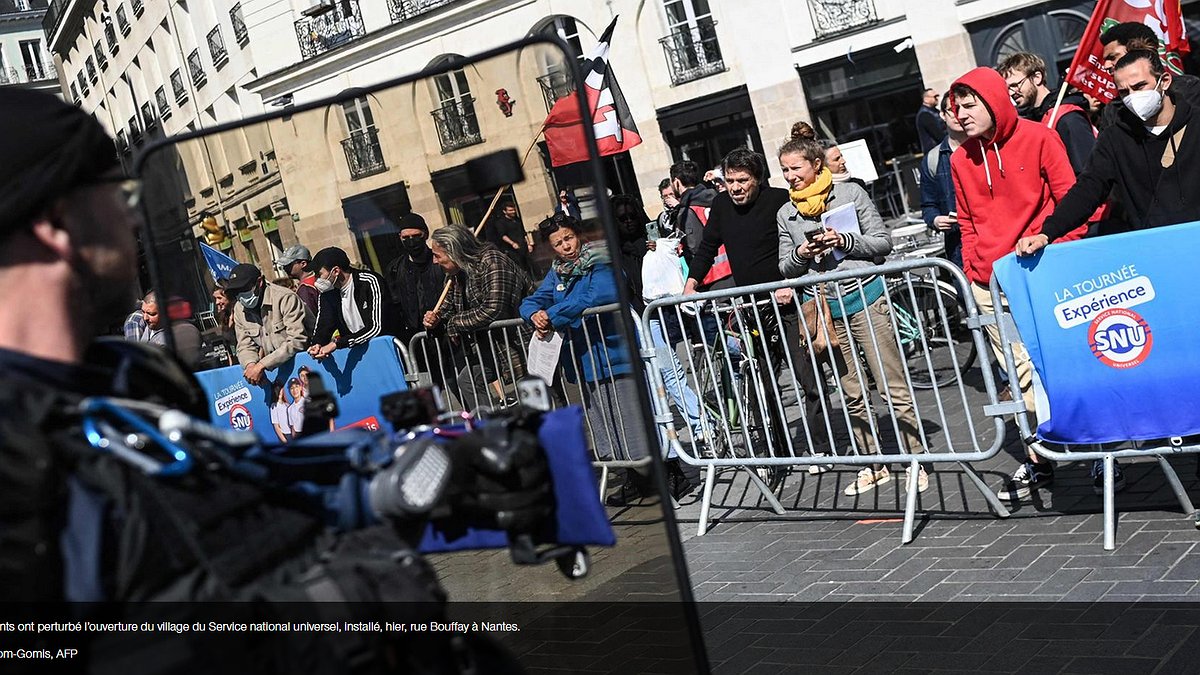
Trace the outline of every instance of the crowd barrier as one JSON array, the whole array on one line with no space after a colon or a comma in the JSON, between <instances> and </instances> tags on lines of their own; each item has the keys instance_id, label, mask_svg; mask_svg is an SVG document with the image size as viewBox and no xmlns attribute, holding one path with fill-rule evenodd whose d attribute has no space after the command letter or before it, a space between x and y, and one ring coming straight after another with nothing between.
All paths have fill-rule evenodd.
<instances>
[{"instance_id":1,"label":"crowd barrier","mask_svg":"<svg viewBox=\"0 0 1200 675\"><path fill-rule=\"evenodd\" d=\"M1161 257L1163 247L1186 247L1187 238L1200 238L1200 224L1191 224L1050 246L1036 259L1004 259L998 262L988 290L992 300L1003 362L1011 381L1017 382L1025 346L1037 372L1048 380L1034 379L1038 411L1029 411L1019 403L1014 411L1021 437L1039 455L1054 462L1100 462L1102 467L1103 543L1105 550L1115 549L1116 512L1114 462L1121 459L1154 458L1184 513L1200 524L1200 517L1167 457L1200 453L1200 445L1184 440L1199 431L1200 415L1194 400L1200 365L1194 350L1193 272Z\"/></svg>"},{"instance_id":2,"label":"crowd barrier","mask_svg":"<svg viewBox=\"0 0 1200 675\"><path fill-rule=\"evenodd\" d=\"M649 304L641 317L643 334L662 327L685 342L681 377L669 378L671 348L651 349L649 372L658 412L687 401L687 388L697 395L702 411L688 440L671 434L669 440L682 460L705 469L698 535L707 531L717 470L744 470L770 507L784 513L769 483L788 467L810 467L819 472L833 465L903 464L909 468L902 541L913 539L919 464L958 463L995 513L1003 518L1009 512L970 464L993 458L1004 444L1004 419L1014 409L999 402L991 368L986 368L984 322L960 269L939 258L893 261L866 269L837 271L767 284L660 299ZM983 385L984 414L990 417L991 440L985 443L971 413L979 404L968 399L967 388ZM820 296L822 288L836 318L823 322L798 307L803 295ZM776 293L788 288L794 295L792 302L781 302ZM822 339L828 346L836 335L841 345L819 348ZM842 296L833 291L834 283L847 291ZM977 375L969 386L965 379L968 373Z\"/></svg>"},{"instance_id":3,"label":"crowd barrier","mask_svg":"<svg viewBox=\"0 0 1200 675\"><path fill-rule=\"evenodd\" d=\"M552 366L549 407L559 408L572 403L584 405L586 433L594 465L601 469L600 494L605 494L610 469L640 467L649 463L652 439L645 439L636 389L639 385L628 372L628 359L638 355L626 348L614 322L623 307L613 304L585 310L578 332L582 345L568 337L560 347L571 355ZM469 412L501 407L515 403L518 382L530 372L529 346L534 331L520 318L494 322L486 329L452 337L443 334L419 332L410 339L406 360L409 383L414 386L438 385L449 398L451 405Z\"/></svg>"}]
</instances>

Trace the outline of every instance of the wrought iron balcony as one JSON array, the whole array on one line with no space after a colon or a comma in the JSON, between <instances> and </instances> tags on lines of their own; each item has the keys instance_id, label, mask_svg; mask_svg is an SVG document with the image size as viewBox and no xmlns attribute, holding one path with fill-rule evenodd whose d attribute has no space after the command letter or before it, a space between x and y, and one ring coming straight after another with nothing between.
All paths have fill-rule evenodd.
<instances>
[{"instance_id":1,"label":"wrought iron balcony","mask_svg":"<svg viewBox=\"0 0 1200 675\"><path fill-rule=\"evenodd\" d=\"M202 88L206 83L207 79L198 49L188 55L187 61L189 72L194 85L198 89Z\"/></svg>"},{"instance_id":2,"label":"wrought iron balcony","mask_svg":"<svg viewBox=\"0 0 1200 675\"><path fill-rule=\"evenodd\" d=\"M228 54L221 35L219 25L213 28L207 35L207 43L214 66L218 70L229 62Z\"/></svg>"},{"instance_id":3,"label":"wrought iron balcony","mask_svg":"<svg viewBox=\"0 0 1200 675\"><path fill-rule=\"evenodd\" d=\"M58 78L53 62L47 61L43 63L24 66L23 72L27 82L35 82L45 80L49 80ZM17 72L14 68L14 77Z\"/></svg>"},{"instance_id":4,"label":"wrought iron balcony","mask_svg":"<svg viewBox=\"0 0 1200 675\"><path fill-rule=\"evenodd\" d=\"M562 72L554 71L536 78L542 92L546 107L548 113L556 101L575 92L575 82L569 72Z\"/></svg>"},{"instance_id":5,"label":"wrought iron balcony","mask_svg":"<svg viewBox=\"0 0 1200 675\"><path fill-rule=\"evenodd\" d=\"M807 0L817 38L822 38L838 34L876 22L878 18L875 11L873 0Z\"/></svg>"},{"instance_id":6,"label":"wrought iron balcony","mask_svg":"<svg viewBox=\"0 0 1200 675\"><path fill-rule=\"evenodd\" d=\"M241 4L237 3L230 11L230 17L235 39L239 46L243 47L247 45L249 41L248 32L242 12Z\"/></svg>"},{"instance_id":7,"label":"wrought iron balcony","mask_svg":"<svg viewBox=\"0 0 1200 675\"><path fill-rule=\"evenodd\" d=\"M166 120L170 118L172 114L165 88L166 87L159 87L155 93L155 98L161 119Z\"/></svg>"},{"instance_id":8,"label":"wrought iron balcony","mask_svg":"<svg viewBox=\"0 0 1200 675\"><path fill-rule=\"evenodd\" d=\"M170 80L172 88L177 104L182 105L188 101L189 95L183 81L181 70L177 69L170 74Z\"/></svg>"},{"instance_id":9,"label":"wrought iron balcony","mask_svg":"<svg viewBox=\"0 0 1200 675\"><path fill-rule=\"evenodd\" d=\"M460 2L462 0L388 0L388 4L392 22L398 24L407 22L438 9Z\"/></svg>"},{"instance_id":10,"label":"wrought iron balcony","mask_svg":"<svg viewBox=\"0 0 1200 675\"><path fill-rule=\"evenodd\" d=\"M437 128L442 154L483 142L474 108L474 97L465 97L458 100L447 103L440 108L431 112Z\"/></svg>"},{"instance_id":11,"label":"wrought iron balcony","mask_svg":"<svg viewBox=\"0 0 1200 675\"><path fill-rule=\"evenodd\" d=\"M698 20L695 26L681 26L670 34L660 39L672 78L673 85L677 85L706 77L726 70L715 30L715 22L710 17Z\"/></svg>"},{"instance_id":12,"label":"wrought iron balcony","mask_svg":"<svg viewBox=\"0 0 1200 675\"><path fill-rule=\"evenodd\" d=\"M9 68L8 70L0 69L0 86L20 83L19 72L16 68ZM77 88L73 82L71 86L76 103L78 103L78 95Z\"/></svg>"},{"instance_id":13,"label":"wrought iron balcony","mask_svg":"<svg viewBox=\"0 0 1200 675\"><path fill-rule=\"evenodd\" d=\"M365 29L356 0L340 0L329 10L318 15L304 18L295 22L295 29L302 56L306 60L345 45L365 34Z\"/></svg>"},{"instance_id":14,"label":"wrought iron balcony","mask_svg":"<svg viewBox=\"0 0 1200 675\"><path fill-rule=\"evenodd\" d=\"M387 170L379 140L377 129L369 128L364 131L356 132L341 142L352 180L357 180L365 177L383 172Z\"/></svg>"}]
</instances>

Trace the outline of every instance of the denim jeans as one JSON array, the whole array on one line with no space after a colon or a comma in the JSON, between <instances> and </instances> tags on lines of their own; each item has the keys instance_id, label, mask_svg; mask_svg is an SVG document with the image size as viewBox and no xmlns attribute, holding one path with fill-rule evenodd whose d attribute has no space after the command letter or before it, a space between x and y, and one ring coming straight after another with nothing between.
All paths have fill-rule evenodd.
<instances>
[{"instance_id":1,"label":"denim jeans","mask_svg":"<svg viewBox=\"0 0 1200 675\"><path fill-rule=\"evenodd\" d=\"M685 371L672 344L668 343L662 320L652 318L649 323L650 338L656 351L656 357L667 395L684 416L694 441L702 436L699 398L687 383ZM668 449L667 458L675 456L673 449Z\"/></svg>"}]
</instances>

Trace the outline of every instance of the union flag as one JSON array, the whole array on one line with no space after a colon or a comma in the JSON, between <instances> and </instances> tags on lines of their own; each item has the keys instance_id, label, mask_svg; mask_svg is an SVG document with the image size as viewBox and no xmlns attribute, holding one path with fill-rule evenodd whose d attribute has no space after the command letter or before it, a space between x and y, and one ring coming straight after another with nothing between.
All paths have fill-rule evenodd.
<instances>
[{"instance_id":1,"label":"union flag","mask_svg":"<svg viewBox=\"0 0 1200 675\"><path fill-rule=\"evenodd\" d=\"M1106 103L1111 102L1116 96L1116 87L1111 77L1102 67L1103 46L1099 39L1103 32L1117 24L1127 22L1144 23L1157 34L1160 43L1159 54L1167 67L1176 74L1183 74L1182 56L1189 52L1190 48L1181 14L1180 0L1099 0L1084 32L1067 74L1068 83Z\"/></svg>"}]
</instances>

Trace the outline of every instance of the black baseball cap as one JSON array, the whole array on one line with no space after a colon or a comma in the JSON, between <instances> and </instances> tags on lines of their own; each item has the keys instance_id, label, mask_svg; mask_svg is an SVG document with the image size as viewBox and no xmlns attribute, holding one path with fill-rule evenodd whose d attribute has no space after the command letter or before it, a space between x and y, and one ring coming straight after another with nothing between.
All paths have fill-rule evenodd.
<instances>
[{"instance_id":1,"label":"black baseball cap","mask_svg":"<svg viewBox=\"0 0 1200 675\"><path fill-rule=\"evenodd\" d=\"M235 292L244 291L257 282L262 276L261 271L254 265L247 263L242 263L235 266L228 277L220 281L220 286L224 289Z\"/></svg>"}]
</instances>

